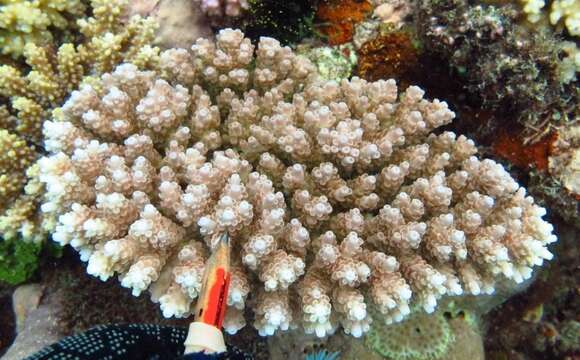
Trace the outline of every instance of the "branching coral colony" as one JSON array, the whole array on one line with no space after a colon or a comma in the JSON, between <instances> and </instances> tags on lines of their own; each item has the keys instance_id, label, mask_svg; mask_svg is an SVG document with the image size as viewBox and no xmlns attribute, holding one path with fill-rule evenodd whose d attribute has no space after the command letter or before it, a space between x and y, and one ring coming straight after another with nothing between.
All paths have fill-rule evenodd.
<instances>
[{"instance_id":1,"label":"branching coral colony","mask_svg":"<svg viewBox=\"0 0 580 360\"><path fill-rule=\"evenodd\" d=\"M160 72L138 70L133 64L124 64L73 94L59 112L44 125L45 145L50 155L40 160L40 180L47 185L43 212L58 217L53 239L78 249L89 273L104 280L118 273L121 284L138 296L148 288L166 316L187 316L199 291L205 261L217 235L229 231L236 253L225 327L232 334L245 325L244 310L253 310L253 324L263 336L300 325L305 332L325 336L340 327L357 338L369 329L371 305L388 323L402 320L414 305L432 313L440 297L448 295L493 293L495 281L501 276L519 282L531 276L532 267L553 256L545 247L556 239L551 225L541 219L544 213L500 165L490 160L478 160L473 141L450 132L432 133L435 129L452 121L454 114L443 101L423 99L423 90L412 86L400 94L393 80L369 82L356 78L336 82L319 80L312 64L272 38L262 38L256 49L240 31L228 29L219 32L216 43L200 38L191 50L171 49L160 54Z\"/></svg>"},{"instance_id":2,"label":"branching coral colony","mask_svg":"<svg viewBox=\"0 0 580 360\"><path fill-rule=\"evenodd\" d=\"M38 0L34 1L18 0L0 0L0 53L10 55L15 59L23 55L26 44L33 43L40 45L48 45L55 39L51 30L57 30L65 34L71 29L75 27L75 18L83 17L86 9L82 1L78 0Z\"/></svg>"},{"instance_id":3,"label":"branching coral colony","mask_svg":"<svg viewBox=\"0 0 580 360\"><path fill-rule=\"evenodd\" d=\"M42 224L46 219L39 215L37 207L42 188L37 176L38 168L32 164L39 155L32 144L41 145L42 122L49 117L52 110L63 104L66 96L83 82L90 82L101 73L110 71L117 65L125 61L131 61L143 67L155 66L159 50L150 45L154 37L155 23L148 19L133 17L124 25L121 20L126 5L126 1L92 0L93 17L79 19L78 24L85 40L79 44L63 43L55 52L31 42L23 46L23 51L29 70L24 72L19 68L8 65L0 66L0 124L3 130L0 134L3 149L10 149L1 155L0 166L0 236L9 239L21 237L25 240L40 241L46 237L46 228L54 227L49 224ZM1 105L9 102L10 107Z\"/></svg>"}]
</instances>

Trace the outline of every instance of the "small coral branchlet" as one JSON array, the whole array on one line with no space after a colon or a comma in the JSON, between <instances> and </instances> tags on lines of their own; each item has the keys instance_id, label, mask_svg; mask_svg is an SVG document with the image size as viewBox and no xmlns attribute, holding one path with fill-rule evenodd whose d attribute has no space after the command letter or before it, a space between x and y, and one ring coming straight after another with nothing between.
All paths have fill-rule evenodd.
<instances>
[{"instance_id":1,"label":"small coral branchlet","mask_svg":"<svg viewBox=\"0 0 580 360\"><path fill-rule=\"evenodd\" d=\"M576 0L558 0L550 1L551 5L547 8L545 0L521 0L524 13L526 13L528 20L533 23L536 23L541 20L544 16L548 18L550 23L553 25L563 24L571 36L580 36L580 2Z\"/></svg>"},{"instance_id":2,"label":"small coral branchlet","mask_svg":"<svg viewBox=\"0 0 580 360\"><path fill-rule=\"evenodd\" d=\"M26 44L34 43L40 45L50 44L54 39L53 30L57 30L68 35L68 31L75 28L75 18L84 16L86 8L82 0L40 0L36 1L13 0L9 1L2 1L0 8L0 53L17 58L23 55Z\"/></svg>"},{"instance_id":3,"label":"small coral branchlet","mask_svg":"<svg viewBox=\"0 0 580 360\"><path fill-rule=\"evenodd\" d=\"M425 99L422 89L412 86L401 92L393 80L370 82L355 78L338 82L321 80L310 62L272 38L262 38L256 48L240 31L228 29L220 31L215 42L199 38L190 51L171 48L160 55L159 71L143 71L126 63L73 93L58 115L44 124L45 146L50 155L40 161L40 180L47 186L42 212L57 219L53 239L78 249L89 273L104 280L118 274L121 284L138 296L148 289L166 316L188 316L200 291L204 264L218 234L229 231L236 256L224 328L232 333L244 326L251 306L253 325L263 336L298 327L322 337L340 328L358 338L370 329L372 306L388 323L403 320L414 305L432 313L442 295L493 293L495 283L501 276L519 282L530 277L533 268L552 256L545 246L556 240L551 226L540 218L545 214L497 162L477 159L474 142L450 132L432 132L455 118L445 102Z\"/></svg>"},{"instance_id":4,"label":"small coral branchlet","mask_svg":"<svg viewBox=\"0 0 580 360\"><path fill-rule=\"evenodd\" d=\"M37 156L35 149L28 145L26 141L17 135L3 129L0 132L0 148L2 152L0 156L0 212L4 215L0 216L0 232L4 240L12 240L21 235L24 239L39 242L44 236L44 231L40 230L41 225L37 218L37 201L42 187L37 178L38 167L32 165Z\"/></svg>"}]
</instances>

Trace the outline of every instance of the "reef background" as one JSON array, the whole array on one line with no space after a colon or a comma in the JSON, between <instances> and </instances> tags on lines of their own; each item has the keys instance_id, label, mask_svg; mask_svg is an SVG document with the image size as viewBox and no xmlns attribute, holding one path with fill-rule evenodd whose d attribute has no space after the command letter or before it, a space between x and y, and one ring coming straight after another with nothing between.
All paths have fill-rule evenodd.
<instances>
[{"instance_id":1,"label":"reef background","mask_svg":"<svg viewBox=\"0 0 580 360\"><path fill-rule=\"evenodd\" d=\"M559 240L552 248L556 258L538 270L525 289L502 303L500 296L492 303L444 313L447 319L462 322L466 312L479 319L472 326L480 336L475 341L483 341L486 359L576 359L580 357L580 286L578 253L580 197L573 186L577 165L565 155L579 150L573 129L578 126L578 81L562 81L561 63L567 56L563 42L577 43L579 39L563 27L529 23L517 2L507 3L501 1L473 2L456 0L404 1L329 0L316 2L283 2L290 4L279 17L269 6L276 6L256 1L247 18L208 21L198 33L206 35L210 26L216 28L225 24L239 24L252 36L268 35L281 37L288 44L300 48L323 69L331 69L329 76L344 76L345 72L371 80L393 77L402 85L415 84L427 90L430 97L446 100L458 117L447 129L473 137L484 156L502 162L516 179L548 208L548 221L554 223ZM54 330L57 337L73 334L99 324L134 322L156 323L186 326L187 322L163 319L156 305L145 297L135 298L113 279L104 284L99 280L88 276L76 253L67 248L59 255L45 249L38 256L40 263L28 283L37 283L38 307L60 298L60 308L54 310ZM13 293L17 286L0 284L0 356L14 340L18 314L13 311ZM230 340L262 360L290 354L270 352L272 348L283 349L281 344L261 338L249 326ZM315 349L336 347L336 341L320 342L299 340L305 352ZM166 40L181 29L179 23L170 22L174 28L159 30ZM368 348L355 342L347 346L367 351L369 359L376 357ZM172 14L160 11L158 4L150 8L158 16L171 18ZM376 10L386 4L391 7L382 13ZM143 15L151 11L145 7L139 9ZM343 356L348 357L349 349L342 348ZM563 138L572 145L561 147ZM457 23L468 19L468 24L462 27ZM126 306L110 306L119 302ZM19 61L7 58L10 64ZM285 339L286 345L294 340Z\"/></svg>"}]
</instances>

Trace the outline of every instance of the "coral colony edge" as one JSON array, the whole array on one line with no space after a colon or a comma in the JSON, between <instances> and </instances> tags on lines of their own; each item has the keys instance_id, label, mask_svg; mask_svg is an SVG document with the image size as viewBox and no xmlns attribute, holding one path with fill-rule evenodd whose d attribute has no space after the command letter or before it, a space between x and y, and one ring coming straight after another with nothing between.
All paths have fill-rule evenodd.
<instances>
[{"instance_id":1,"label":"coral colony edge","mask_svg":"<svg viewBox=\"0 0 580 360\"><path fill-rule=\"evenodd\" d=\"M148 290L166 317L189 317L201 286L204 264L218 235L227 230L233 242L234 265L224 329L233 334L250 322L263 337L295 327L322 337L341 329L358 338L368 331L372 321L399 322L416 309L433 312L442 296L491 294L501 278L519 283L531 276L532 268L553 257L545 246L557 240L550 224L541 219L545 214L498 162L477 158L475 143L465 137L437 129L451 122L455 115L442 100L427 100L418 86L399 90L394 80L366 81L355 77L341 82L321 80L313 63L271 38L262 37L255 47L240 30L222 29L214 40L199 39L191 48L162 51L157 70L142 70L127 62L77 90L43 127L47 155L39 161L39 178L46 188L41 212L54 219L53 239L76 249L87 264L87 272L104 280L117 275L121 284L137 296Z\"/></svg>"}]
</instances>

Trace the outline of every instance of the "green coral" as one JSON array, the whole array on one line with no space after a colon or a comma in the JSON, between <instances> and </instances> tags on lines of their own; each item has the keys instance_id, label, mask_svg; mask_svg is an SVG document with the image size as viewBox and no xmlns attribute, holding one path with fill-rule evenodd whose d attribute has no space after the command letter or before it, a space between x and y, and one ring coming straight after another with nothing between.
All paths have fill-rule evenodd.
<instances>
[{"instance_id":1,"label":"green coral","mask_svg":"<svg viewBox=\"0 0 580 360\"><path fill-rule=\"evenodd\" d=\"M31 43L41 45L51 44L55 37L54 33L58 31L62 33L76 27L76 18L84 16L86 8L81 0L0 0L0 48L2 53L17 58L23 55L25 46Z\"/></svg>"},{"instance_id":2,"label":"green coral","mask_svg":"<svg viewBox=\"0 0 580 360\"><path fill-rule=\"evenodd\" d=\"M10 240L0 241L0 282L4 282L12 285L16 285L22 283L30 278L37 269L39 257L41 250L41 244L20 241L16 239Z\"/></svg>"},{"instance_id":3,"label":"green coral","mask_svg":"<svg viewBox=\"0 0 580 360\"><path fill-rule=\"evenodd\" d=\"M386 324L380 320L380 316L376 316L377 321L373 322L369 331L366 335L365 342L367 346L384 357L393 360L420 360L443 359L450 348L454 340L454 335L452 330L445 317L443 312L439 311L433 314L429 314L419 311L414 311L407 319L402 322L394 324Z\"/></svg>"},{"instance_id":4,"label":"green coral","mask_svg":"<svg viewBox=\"0 0 580 360\"><path fill-rule=\"evenodd\" d=\"M0 66L0 104L11 104L0 106L0 126L11 134L0 133L0 140L17 147L28 149L26 156L12 156L17 162L0 160L0 176L5 175L0 181L0 236L9 239L19 236L26 240L38 242L44 239L54 219L44 218L38 210L38 200L43 190L33 166L35 158L40 156L42 145L42 122L50 117L54 109L62 105L68 95L84 83L89 83L95 76L113 69L116 65L126 61L132 62L143 68L152 68L157 66L159 49L151 46L157 24L153 19L136 16L129 19L124 18L128 4L127 0L91 0L90 5L92 16L77 20L79 35L78 41L62 43L55 40L48 46L41 46L32 41L22 46L22 54L26 63L25 68L7 64ZM72 1L57 0L47 2L33 1L30 6L47 6L63 10L72 7ZM56 16L50 16L56 22Z\"/></svg>"}]
</instances>

